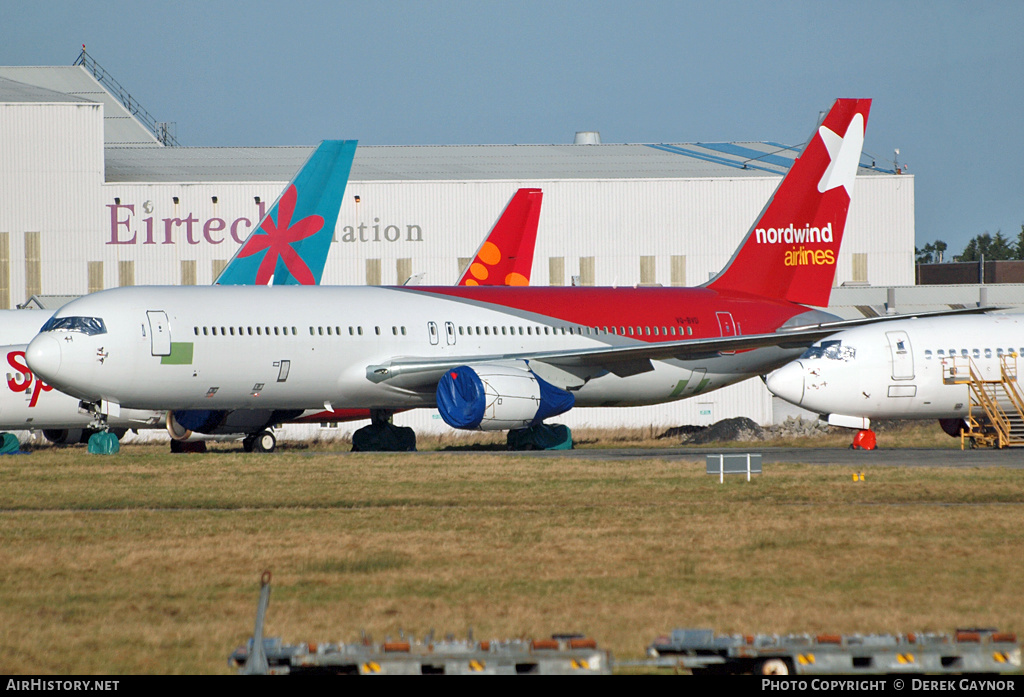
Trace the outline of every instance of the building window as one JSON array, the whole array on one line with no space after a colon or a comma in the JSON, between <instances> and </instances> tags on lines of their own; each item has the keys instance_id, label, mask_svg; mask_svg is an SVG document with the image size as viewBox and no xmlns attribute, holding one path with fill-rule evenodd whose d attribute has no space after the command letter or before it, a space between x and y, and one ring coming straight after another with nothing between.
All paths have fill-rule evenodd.
<instances>
[{"instance_id":1,"label":"building window","mask_svg":"<svg viewBox=\"0 0 1024 697\"><path fill-rule=\"evenodd\" d=\"M564 286L565 282L564 257L549 257L549 286Z\"/></svg>"},{"instance_id":2,"label":"building window","mask_svg":"<svg viewBox=\"0 0 1024 697\"><path fill-rule=\"evenodd\" d=\"M103 271L103 262L98 261L88 262L88 290L89 294L103 290L104 286Z\"/></svg>"},{"instance_id":3,"label":"building window","mask_svg":"<svg viewBox=\"0 0 1024 697\"><path fill-rule=\"evenodd\" d=\"M118 261L119 287L134 286L135 284L135 272L134 261L129 260L127 261Z\"/></svg>"},{"instance_id":4,"label":"building window","mask_svg":"<svg viewBox=\"0 0 1024 697\"><path fill-rule=\"evenodd\" d=\"M9 233L5 232L0 232L0 309L9 309L11 296L10 291L10 252Z\"/></svg>"},{"instance_id":5,"label":"building window","mask_svg":"<svg viewBox=\"0 0 1024 697\"><path fill-rule=\"evenodd\" d=\"M189 285L197 285L196 274L196 260L181 260L181 280L180 284L184 286Z\"/></svg>"},{"instance_id":6,"label":"building window","mask_svg":"<svg viewBox=\"0 0 1024 697\"><path fill-rule=\"evenodd\" d=\"M397 284L400 286L405 285L412 275L412 258L401 258L396 261Z\"/></svg>"},{"instance_id":7,"label":"building window","mask_svg":"<svg viewBox=\"0 0 1024 697\"><path fill-rule=\"evenodd\" d=\"M868 253L854 253L852 256L852 281L859 283L868 283Z\"/></svg>"},{"instance_id":8,"label":"building window","mask_svg":"<svg viewBox=\"0 0 1024 697\"><path fill-rule=\"evenodd\" d=\"M211 262L212 279L213 278L215 282L219 277L228 263L228 260L220 259L213 259Z\"/></svg>"},{"instance_id":9,"label":"building window","mask_svg":"<svg viewBox=\"0 0 1024 697\"><path fill-rule=\"evenodd\" d=\"M378 257L377 259L366 259L366 285L377 286L381 285L381 261Z\"/></svg>"},{"instance_id":10,"label":"building window","mask_svg":"<svg viewBox=\"0 0 1024 697\"><path fill-rule=\"evenodd\" d=\"M580 285L585 286L594 286L596 277L596 268L595 257L581 257L579 261L580 275Z\"/></svg>"},{"instance_id":11,"label":"building window","mask_svg":"<svg viewBox=\"0 0 1024 697\"><path fill-rule=\"evenodd\" d=\"M686 257L683 255L673 255L670 260L671 266L671 276L670 281L672 286L686 286Z\"/></svg>"},{"instance_id":12,"label":"building window","mask_svg":"<svg viewBox=\"0 0 1024 697\"><path fill-rule=\"evenodd\" d=\"M656 285L656 257L652 256L640 256L640 281L641 285Z\"/></svg>"},{"instance_id":13,"label":"building window","mask_svg":"<svg viewBox=\"0 0 1024 697\"><path fill-rule=\"evenodd\" d=\"M26 232L24 236L25 250L26 296L40 295L42 291L41 284L41 232Z\"/></svg>"}]
</instances>

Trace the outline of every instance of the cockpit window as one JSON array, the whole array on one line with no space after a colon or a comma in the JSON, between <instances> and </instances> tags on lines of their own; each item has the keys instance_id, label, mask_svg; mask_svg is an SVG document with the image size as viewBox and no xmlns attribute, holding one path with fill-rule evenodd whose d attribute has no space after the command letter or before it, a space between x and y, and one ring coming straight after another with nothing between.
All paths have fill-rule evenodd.
<instances>
[{"instance_id":1,"label":"cockpit window","mask_svg":"<svg viewBox=\"0 0 1024 697\"><path fill-rule=\"evenodd\" d=\"M803 359L821 359L849 361L855 359L855 349L850 346L843 346L841 341L837 340L823 341L817 346L810 347L801 357Z\"/></svg>"},{"instance_id":2,"label":"cockpit window","mask_svg":"<svg viewBox=\"0 0 1024 697\"><path fill-rule=\"evenodd\" d=\"M81 317L71 316L69 317L53 317L44 324L40 331L42 332L51 331L57 331L80 332L89 335L105 334L107 332L104 321L100 318L92 317Z\"/></svg>"}]
</instances>

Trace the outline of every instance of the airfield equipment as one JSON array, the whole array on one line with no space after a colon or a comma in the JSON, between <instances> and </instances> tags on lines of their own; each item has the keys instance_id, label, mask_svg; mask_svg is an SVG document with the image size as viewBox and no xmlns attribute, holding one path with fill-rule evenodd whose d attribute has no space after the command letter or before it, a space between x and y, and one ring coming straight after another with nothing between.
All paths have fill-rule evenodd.
<instances>
[{"instance_id":1,"label":"airfield equipment","mask_svg":"<svg viewBox=\"0 0 1024 697\"><path fill-rule=\"evenodd\" d=\"M1021 671L1021 651L1016 635L988 628L960 629L953 633L862 634L756 634L717 635L711 629L677 629L654 640L647 650L648 660L622 662L621 666L682 669L698 674L824 675L933 674L991 674ZM270 573L264 571L253 637L231 654L229 661L241 674L428 675L461 675L482 674L611 675L614 659L592 639L577 635L555 635L548 639L475 640L470 632L466 639L435 639L432 632L421 640L404 636L378 644L365 635L356 643L283 643L280 638L262 637L270 590Z\"/></svg>"},{"instance_id":2,"label":"airfield equipment","mask_svg":"<svg viewBox=\"0 0 1024 697\"><path fill-rule=\"evenodd\" d=\"M943 383L948 384L968 384L970 392L969 412L965 424L968 428L960 430L962 450L966 439L971 439L971 447L978 445L1001 448L1011 446L1024 445L1024 397L1019 388L1017 367L1018 357L1017 353L999 354L999 374L995 377L986 377L971 358L953 357L943 360Z\"/></svg>"},{"instance_id":3,"label":"airfield equipment","mask_svg":"<svg viewBox=\"0 0 1024 697\"><path fill-rule=\"evenodd\" d=\"M648 648L648 655L662 667L686 668L697 674L753 673L767 675L809 674L943 674L998 673L1019 671L1021 667L1021 651L1015 634L1000 633L993 629L961 629L952 634L925 633L866 635L819 634L785 635L717 635L710 629L675 629L670 635L657 638Z\"/></svg>"},{"instance_id":4,"label":"airfield equipment","mask_svg":"<svg viewBox=\"0 0 1024 697\"><path fill-rule=\"evenodd\" d=\"M264 572L261 581L261 591L254 634L246 646L236 649L228 660L231 665L241 666L241 674L430 675L462 675L481 674L504 675L536 674L549 675L610 675L612 658L609 652L599 649L595 640L577 635L556 635L549 639L474 640L471 634L465 639L456 639L449 636L439 640L430 635L422 640L401 636L399 640L376 643L367 637L356 643L285 644L278 638L263 638L263 627L270 589L270 572Z\"/></svg>"}]
</instances>

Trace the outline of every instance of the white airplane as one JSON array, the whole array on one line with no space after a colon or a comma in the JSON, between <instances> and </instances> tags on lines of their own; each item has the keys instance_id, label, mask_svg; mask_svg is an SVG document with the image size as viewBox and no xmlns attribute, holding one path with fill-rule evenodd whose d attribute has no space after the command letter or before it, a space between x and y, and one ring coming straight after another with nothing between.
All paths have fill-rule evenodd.
<instances>
[{"instance_id":1,"label":"white airplane","mask_svg":"<svg viewBox=\"0 0 1024 697\"><path fill-rule=\"evenodd\" d=\"M356 141L324 141L310 156L218 278L216 283L237 284L274 283L278 284L319 283L356 148ZM0 352L7 356L7 391L0 389L0 430L41 430L47 439L56 443L76 443L93 433L94 418L90 411L79 409L79 400L55 390L31 371L24 360L27 345L54 313L46 311L0 310ZM192 434L176 430L163 411L125 409L117 416L106 420L106 426L120 436L129 429L167 427L175 440L188 440ZM281 255L276 267L261 262L268 257L255 253L268 246L269 234L279 223L286 227L294 210L303 211L312 223L293 234L291 255ZM234 415L230 423L237 428L232 434L259 432L270 418L269 414L247 412Z\"/></svg>"},{"instance_id":2,"label":"white airplane","mask_svg":"<svg viewBox=\"0 0 1024 697\"><path fill-rule=\"evenodd\" d=\"M723 272L699 288L497 287L309 287L305 286L131 287L103 291L65 304L28 347L27 363L39 377L88 403L101 419L127 408L193 410L359 408L387 411L434 406L454 428L496 430L527 427L576 406L633 406L681 399L772 371L798 355L809 344L850 325L807 305L827 305L864 137L871 100L837 99ZM282 226L278 234L288 240L292 232Z\"/></svg>"},{"instance_id":3,"label":"white airplane","mask_svg":"<svg viewBox=\"0 0 1024 697\"><path fill-rule=\"evenodd\" d=\"M40 430L49 442L64 444L83 442L91 435L94 418L90 412L79 409L79 400L54 389L42 380L36 378L25 362L27 344L52 315L52 311L0 311L1 338L19 344L0 346L0 354L7 353L7 390L0 389L0 430ZM172 451L183 450L183 442L196 441L199 446L206 436L237 436L244 433L244 449L270 453L276 446L276 438L268 426L285 421L313 423L364 420L372 417L368 409L326 410L321 408L295 413L279 413L273 410L165 411L123 409L118 416L107 419L107 426L120 437L129 429L166 428L172 439ZM542 195L540 189L520 189L513 196L459 280L458 285L525 285L529 283ZM304 167L323 169L332 166L341 169L334 176L347 176L355 143L326 141ZM237 255L226 267L218 281L231 278L240 284L255 284L258 265L253 262L248 277L239 273L239 263ZM329 247L307 250L300 257L319 279ZM293 278L287 270L277 270L273 282L286 283ZM333 198L339 205L342 192L334 182L337 192ZM267 215L277 217L276 203ZM290 186L303 183L298 175Z\"/></svg>"},{"instance_id":4,"label":"white airplane","mask_svg":"<svg viewBox=\"0 0 1024 697\"><path fill-rule=\"evenodd\" d=\"M1018 387L1017 366L1018 356L1024 355L1024 315L984 314L970 316L898 319L879 325L871 325L840 332L812 346L799 358L767 376L766 383L772 394L823 416L829 424L868 431L872 419L938 419L946 432L958 437L971 408L971 387L966 381L972 372L983 381L1000 381L1005 364L1012 384ZM874 443L873 435L865 439L869 447Z\"/></svg>"}]
</instances>

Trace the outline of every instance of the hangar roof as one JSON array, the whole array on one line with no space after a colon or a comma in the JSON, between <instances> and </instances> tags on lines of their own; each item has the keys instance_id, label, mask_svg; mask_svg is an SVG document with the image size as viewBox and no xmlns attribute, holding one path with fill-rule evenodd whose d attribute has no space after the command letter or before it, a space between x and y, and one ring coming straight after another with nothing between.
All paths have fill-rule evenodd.
<instances>
[{"instance_id":1,"label":"hangar roof","mask_svg":"<svg viewBox=\"0 0 1024 697\"><path fill-rule=\"evenodd\" d=\"M152 133L141 123L82 66L0 66L0 79L4 80L0 88L0 102L71 102L78 101L104 104L104 138L106 146L117 145L156 146L160 145ZM53 97L48 99L44 97L48 93Z\"/></svg>"},{"instance_id":2,"label":"hangar roof","mask_svg":"<svg viewBox=\"0 0 1024 697\"><path fill-rule=\"evenodd\" d=\"M356 152L350 177L351 181L450 180L661 179L762 177L785 174L803 145L768 142L731 142L725 143L662 144L438 145L432 146L360 146ZM75 101L98 102L104 104L105 168L107 182L152 182L289 181L310 154L314 147L165 147L83 65L47 67L0 67L0 102L39 101ZM891 172L873 167L861 167L859 174Z\"/></svg>"},{"instance_id":3,"label":"hangar roof","mask_svg":"<svg viewBox=\"0 0 1024 697\"><path fill-rule=\"evenodd\" d=\"M350 181L441 180L637 179L644 178L760 177L785 174L802 144L791 147L775 143L740 143L655 144L376 146L361 146L356 150ZM107 147L106 152L106 180L112 182L289 181L314 148L306 147L144 148ZM881 169L861 167L859 174L882 173Z\"/></svg>"},{"instance_id":4,"label":"hangar roof","mask_svg":"<svg viewBox=\"0 0 1024 697\"><path fill-rule=\"evenodd\" d=\"M91 103L91 101L57 91L17 81L0 76L0 103L48 103L71 102ZM2 68L0 68L0 75L2 75Z\"/></svg>"}]
</instances>

